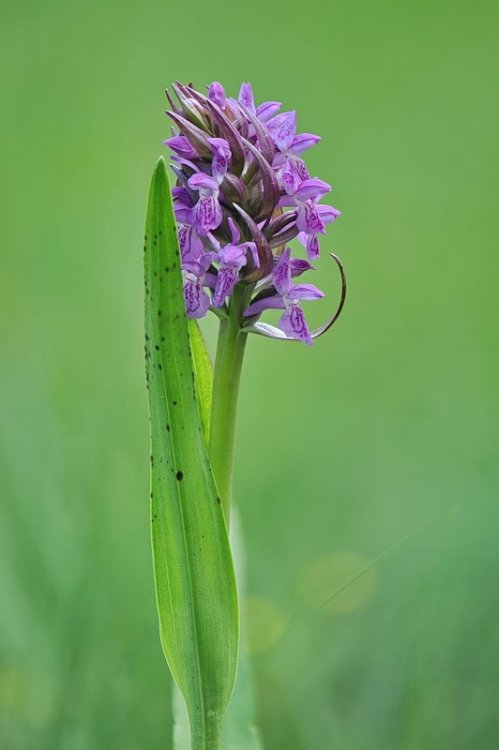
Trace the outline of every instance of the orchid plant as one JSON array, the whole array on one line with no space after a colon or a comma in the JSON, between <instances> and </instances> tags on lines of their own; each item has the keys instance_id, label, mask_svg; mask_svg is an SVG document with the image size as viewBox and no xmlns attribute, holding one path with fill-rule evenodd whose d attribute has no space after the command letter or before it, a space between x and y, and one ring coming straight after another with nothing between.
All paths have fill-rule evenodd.
<instances>
[{"instance_id":1,"label":"orchid plant","mask_svg":"<svg viewBox=\"0 0 499 750\"><path fill-rule=\"evenodd\" d=\"M222 750L225 715L236 681L239 635L238 598L229 537L235 421L241 367L249 333L309 345L330 329L342 310L346 289L343 267L334 254L342 279L341 295L334 314L321 327L311 330L304 316L301 302L319 300L325 294L311 283L297 283L319 257L319 238L340 213L335 207L321 202L332 186L309 174L302 154L321 140L316 135L297 132L296 112L281 112L281 102L268 101L256 106L251 85L243 82L237 99L228 97L220 83L214 82L205 94L177 82L167 94L174 134L164 142L170 148L175 184L170 190L164 159L160 159L153 175L149 196L145 240L146 335L145 350L151 426L151 514L153 557L161 642L170 670L188 709L191 750ZM197 321L211 311L219 318L220 324L214 370ZM262 315L269 310L281 311L277 326L263 322ZM240 750L261 747L250 733L237 745ZM296 238L306 257L293 256L289 243ZM237 701L238 681L232 702Z\"/></svg>"}]
</instances>

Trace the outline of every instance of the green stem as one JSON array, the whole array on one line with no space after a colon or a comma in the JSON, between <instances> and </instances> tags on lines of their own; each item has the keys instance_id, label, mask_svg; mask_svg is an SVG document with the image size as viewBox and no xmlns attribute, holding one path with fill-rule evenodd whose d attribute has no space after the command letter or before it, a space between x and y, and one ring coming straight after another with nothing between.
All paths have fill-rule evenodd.
<instances>
[{"instance_id":1,"label":"green stem","mask_svg":"<svg viewBox=\"0 0 499 750\"><path fill-rule=\"evenodd\" d=\"M232 485L235 425L240 378L247 336L241 329L242 312L247 305L250 289L232 297L228 318L221 320L214 370L212 405L210 425L209 456L215 479L220 495L227 526L230 526L230 511L232 499Z\"/></svg>"},{"instance_id":2,"label":"green stem","mask_svg":"<svg viewBox=\"0 0 499 750\"><path fill-rule=\"evenodd\" d=\"M211 716L208 722L203 722L200 726L196 723L191 723L191 750L222 750L223 746L223 718L216 716Z\"/></svg>"}]
</instances>

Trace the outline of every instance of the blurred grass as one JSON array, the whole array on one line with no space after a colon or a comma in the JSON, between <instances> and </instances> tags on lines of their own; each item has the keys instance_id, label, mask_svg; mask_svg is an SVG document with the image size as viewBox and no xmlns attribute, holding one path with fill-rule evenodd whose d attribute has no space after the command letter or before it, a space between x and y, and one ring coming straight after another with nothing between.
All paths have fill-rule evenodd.
<instances>
[{"instance_id":1,"label":"blurred grass","mask_svg":"<svg viewBox=\"0 0 499 750\"><path fill-rule=\"evenodd\" d=\"M202 84L218 78L234 93L241 80L252 80L259 99L278 98L299 111L300 128L322 134L323 142L310 156L311 171L335 184L335 203L344 213L323 244L345 259L350 281L348 306L336 330L311 350L254 339L250 342L242 387L236 492L245 529L254 642L269 647L253 649L261 723L267 748L347 750L496 748L499 742L497 551L498 504L497 420L497 135L498 11L495 3L434 2L268 3L259 0L244 8L228 4L98 2L4 4L1 27L3 112L0 127L2 143L0 314L1 356L0 657L0 747L78 750L168 747L169 698L154 609L147 519L148 445L142 354L142 278L140 248L148 177L168 131L162 89L174 78ZM319 569L325 601L338 585L342 559L369 560L431 518L435 520L375 566L375 583L354 609L328 608L311 619L311 598L303 595L303 580ZM316 280L334 293L334 271L324 259ZM283 622L290 630L275 641Z\"/></svg>"}]
</instances>

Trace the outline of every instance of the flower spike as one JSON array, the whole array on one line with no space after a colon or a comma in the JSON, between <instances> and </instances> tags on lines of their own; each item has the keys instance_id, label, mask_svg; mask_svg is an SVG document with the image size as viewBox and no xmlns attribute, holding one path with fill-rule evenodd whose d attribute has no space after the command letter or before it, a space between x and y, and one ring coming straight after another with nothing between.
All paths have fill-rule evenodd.
<instances>
[{"instance_id":1,"label":"flower spike","mask_svg":"<svg viewBox=\"0 0 499 750\"><path fill-rule=\"evenodd\" d=\"M339 268L342 280L341 298L335 314L319 328L309 329L302 308L302 302L320 299L324 294L312 284L295 282L296 277L315 269L310 262L319 259L319 238L340 215L340 210L321 202L331 188L329 183L309 173L301 155L320 141L320 136L297 131L297 114L295 110L281 112L281 103L276 101L257 103L250 82L242 83L237 99L227 96L221 83L215 81L207 87L207 95L177 81L167 95L171 108L167 113L174 126L172 134L165 142L172 152L172 169L178 181L172 191L181 247L186 311L188 317L202 318L209 310L218 315L228 315L236 306L238 324L242 330L285 340L299 340L308 345L328 330L338 318L345 300L346 284L343 267L337 256L331 255ZM278 326L268 326L259 318L269 308L282 311ZM296 238L305 249L306 257L294 257L288 243Z\"/></svg>"}]
</instances>

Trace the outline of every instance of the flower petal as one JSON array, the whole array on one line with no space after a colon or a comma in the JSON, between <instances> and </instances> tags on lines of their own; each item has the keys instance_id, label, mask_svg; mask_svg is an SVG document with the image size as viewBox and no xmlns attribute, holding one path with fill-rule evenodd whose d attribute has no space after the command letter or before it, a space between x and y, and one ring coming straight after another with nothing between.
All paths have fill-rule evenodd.
<instances>
[{"instance_id":1,"label":"flower petal","mask_svg":"<svg viewBox=\"0 0 499 750\"><path fill-rule=\"evenodd\" d=\"M319 258L320 252L319 241L317 235L309 235L306 242L307 257L312 260L315 260Z\"/></svg>"},{"instance_id":2,"label":"flower petal","mask_svg":"<svg viewBox=\"0 0 499 750\"><path fill-rule=\"evenodd\" d=\"M255 109L253 92L252 87L250 83L242 83L241 87L239 92L238 101L246 107L252 112L255 113Z\"/></svg>"},{"instance_id":3,"label":"flower petal","mask_svg":"<svg viewBox=\"0 0 499 750\"><path fill-rule=\"evenodd\" d=\"M218 273L213 299L213 304L215 307L219 307L224 304L225 298L231 294L237 282L238 276L238 268L231 265L222 265Z\"/></svg>"},{"instance_id":4,"label":"flower petal","mask_svg":"<svg viewBox=\"0 0 499 750\"><path fill-rule=\"evenodd\" d=\"M308 234L316 234L324 231L324 224L315 204L310 201L305 201L298 207L297 218L297 225L299 230Z\"/></svg>"},{"instance_id":5,"label":"flower petal","mask_svg":"<svg viewBox=\"0 0 499 750\"><path fill-rule=\"evenodd\" d=\"M290 289L291 283L290 249L286 248L280 257L273 271L272 278L273 285L279 294L286 295Z\"/></svg>"},{"instance_id":6,"label":"flower petal","mask_svg":"<svg viewBox=\"0 0 499 750\"><path fill-rule=\"evenodd\" d=\"M218 193L218 182L212 176L199 172L192 175L188 180L188 184L192 189L205 192L208 195Z\"/></svg>"},{"instance_id":7,"label":"flower petal","mask_svg":"<svg viewBox=\"0 0 499 750\"><path fill-rule=\"evenodd\" d=\"M323 298L326 295L314 285L310 284L299 284L290 289L287 295L288 299L294 301L300 300L313 301Z\"/></svg>"},{"instance_id":8,"label":"flower petal","mask_svg":"<svg viewBox=\"0 0 499 750\"><path fill-rule=\"evenodd\" d=\"M300 178L296 171L290 167L288 163L283 171L281 175L281 182L286 192L290 196L295 196L301 184ZM281 201L282 204L282 198Z\"/></svg>"},{"instance_id":9,"label":"flower petal","mask_svg":"<svg viewBox=\"0 0 499 750\"><path fill-rule=\"evenodd\" d=\"M238 269L245 265L247 260L246 255L246 248L241 245L228 244L218 252L218 260L224 265L229 265Z\"/></svg>"},{"instance_id":10,"label":"flower petal","mask_svg":"<svg viewBox=\"0 0 499 750\"><path fill-rule=\"evenodd\" d=\"M276 146L282 151L286 151L291 144L295 136L296 128L296 111L291 111L276 116L268 122L268 128Z\"/></svg>"},{"instance_id":11,"label":"flower petal","mask_svg":"<svg viewBox=\"0 0 499 750\"><path fill-rule=\"evenodd\" d=\"M299 276L308 270L315 270L313 265L306 260L298 258L292 258L290 261L291 270L291 274L292 278Z\"/></svg>"},{"instance_id":12,"label":"flower petal","mask_svg":"<svg viewBox=\"0 0 499 750\"><path fill-rule=\"evenodd\" d=\"M268 101L259 105L256 109L256 114L260 121L266 122L277 113L282 105L281 102L272 101Z\"/></svg>"},{"instance_id":13,"label":"flower petal","mask_svg":"<svg viewBox=\"0 0 499 750\"><path fill-rule=\"evenodd\" d=\"M307 133L303 133L295 136L289 148L289 149L293 154L297 154L302 152L313 146L318 143L321 139L321 137L313 134Z\"/></svg>"},{"instance_id":14,"label":"flower petal","mask_svg":"<svg viewBox=\"0 0 499 750\"><path fill-rule=\"evenodd\" d=\"M310 200L314 200L331 191L331 185L320 179L316 178L311 178L302 181L299 185L295 193L296 199L300 201Z\"/></svg>"},{"instance_id":15,"label":"flower petal","mask_svg":"<svg viewBox=\"0 0 499 750\"><path fill-rule=\"evenodd\" d=\"M228 220L229 228L231 233L232 243L237 245L240 239L241 234L238 226L236 222L230 216Z\"/></svg>"},{"instance_id":16,"label":"flower petal","mask_svg":"<svg viewBox=\"0 0 499 750\"><path fill-rule=\"evenodd\" d=\"M341 215L341 211L331 206L327 205L318 205L317 209L322 221L326 224L330 223L334 221Z\"/></svg>"},{"instance_id":17,"label":"flower petal","mask_svg":"<svg viewBox=\"0 0 499 750\"><path fill-rule=\"evenodd\" d=\"M221 208L216 198L211 195L206 197L201 197L197 204L193 210L194 225L200 235L205 236L211 231L217 228L221 223L223 218Z\"/></svg>"},{"instance_id":18,"label":"flower petal","mask_svg":"<svg viewBox=\"0 0 499 750\"><path fill-rule=\"evenodd\" d=\"M210 303L209 297L202 288L200 281L194 274L183 271L184 283L183 288L186 311L188 318L203 318L207 311Z\"/></svg>"},{"instance_id":19,"label":"flower petal","mask_svg":"<svg viewBox=\"0 0 499 750\"><path fill-rule=\"evenodd\" d=\"M260 260L255 242L251 241L246 241L248 242L241 243L240 247L245 249L246 251L250 251L253 263L256 268L260 268Z\"/></svg>"},{"instance_id":20,"label":"flower petal","mask_svg":"<svg viewBox=\"0 0 499 750\"><path fill-rule=\"evenodd\" d=\"M179 244L181 252L182 260L183 262L188 261L197 260L203 251L203 243L193 228L189 226L179 226L178 231Z\"/></svg>"},{"instance_id":21,"label":"flower petal","mask_svg":"<svg viewBox=\"0 0 499 750\"><path fill-rule=\"evenodd\" d=\"M280 295L273 294L272 296L268 295L256 300L250 304L244 313L244 317L249 317L260 314L266 310L271 309L283 309L285 306L283 299Z\"/></svg>"},{"instance_id":22,"label":"flower petal","mask_svg":"<svg viewBox=\"0 0 499 750\"><path fill-rule=\"evenodd\" d=\"M218 184L220 184L227 172L231 156L230 147L226 140L219 138L209 138L209 142L212 149L212 174Z\"/></svg>"},{"instance_id":23,"label":"flower petal","mask_svg":"<svg viewBox=\"0 0 499 750\"><path fill-rule=\"evenodd\" d=\"M307 324L304 317L303 312L298 304L295 303L288 308L281 317L279 321L279 326L286 334L292 338L300 340L310 346L312 345L312 338Z\"/></svg>"},{"instance_id":24,"label":"flower petal","mask_svg":"<svg viewBox=\"0 0 499 750\"><path fill-rule=\"evenodd\" d=\"M225 91L222 85L218 82L212 82L208 89L208 98L212 101L216 103L221 109L224 109L226 104L226 98Z\"/></svg>"},{"instance_id":25,"label":"flower petal","mask_svg":"<svg viewBox=\"0 0 499 750\"><path fill-rule=\"evenodd\" d=\"M170 138L164 141L164 144L168 146L174 153L183 158L190 159L199 158L199 155L186 136L178 135Z\"/></svg>"}]
</instances>

